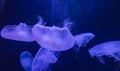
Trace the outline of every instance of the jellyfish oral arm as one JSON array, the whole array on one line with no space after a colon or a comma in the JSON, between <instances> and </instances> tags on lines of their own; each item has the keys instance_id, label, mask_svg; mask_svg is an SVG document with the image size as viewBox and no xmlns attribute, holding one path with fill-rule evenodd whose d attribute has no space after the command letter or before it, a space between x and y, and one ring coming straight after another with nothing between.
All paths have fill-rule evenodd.
<instances>
[{"instance_id":1,"label":"jellyfish oral arm","mask_svg":"<svg viewBox=\"0 0 120 71\"><path fill-rule=\"evenodd\" d=\"M115 60L116 61L120 61L120 60L119 56L112 54L111 55Z\"/></svg>"},{"instance_id":2,"label":"jellyfish oral arm","mask_svg":"<svg viewBox=\"0 0 120 71\"><path fill-rule=\"evenodd\" d=\"M105 64L105 62L102 56L96 56L97 58L100 62L100 63Z\"/></svg>"},{"instance_id":3,"label":"jellyfish oral arm","mask_svg":"<svg viewBox=\"0 0 120 71\"><path fill-rule=\"evenodd\" d=\"M50 65L54 63L56 63L57 59L57 58L54 53L55 52L53 52L42 47L38 50L38 51L33 61L32 66L32 71L43 71L47 69L47 67L48 69ZM56 55L60 55L58 54L56 53Z\"/></svg>"}]
</instances>

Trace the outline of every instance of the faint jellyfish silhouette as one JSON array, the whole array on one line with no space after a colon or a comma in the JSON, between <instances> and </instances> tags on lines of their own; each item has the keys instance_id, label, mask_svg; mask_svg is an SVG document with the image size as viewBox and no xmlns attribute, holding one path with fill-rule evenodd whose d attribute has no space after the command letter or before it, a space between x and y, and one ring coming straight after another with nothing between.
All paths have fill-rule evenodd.
<instances>
[{"instance_id":1,"label":"faint jellyfish silhouette","mask_svg":"<svg viewBox=\"0 0 120 71\"><path fill-rule=\"evenodd\" d=\"M77 52L79 52L79 48L82 46L85 47L89 41L93 39L95 36L93 33L84 33L76 35L75 36L75 45L76 45L78 46L74 46L73 49Z\"/></svg>"},{"instance_id":2,"label":"faint jellyfish silhouette","mask_svg":"<svg viewBox=\"0 0 120 71\"><path fill-rule=\"evenodd\" d=\"M4 0L0 0L0 19L2 16L4 8L3 10L4 7L4 3L5 5Z\"/></svg>"},{"instance_id":3,"label":"faint jellyfish silhouette","mask_svg":"<svg viewBox=\"0 0 120 71\"><path fill-rule=\"evenodd\" d=\"M70 22L66 22L63 28L61 28L54 26L50 27L42 25L44 24L42 19L39 15L39 22L35 25L34 25L32 30L33 34L34 37L37 43L43 47L49 50L58 51L64 51L69 49L73 47L75 41L74 37L69 30L69 27L68 29L67 25L70 26L68 25L72 23Z\"/></svg>"},{"instance_id":4,"label":"faint jellyfish silhouette","mask_svg":"<svg viewBox=\"0 0 120 71\"><path fill-rule=\"evenodd\" d=\"M97 45L90 49L89 52L89 53L91 56L92 57L96 56L101 63L105 64L105 62L103 58L101 57L105 55L106 56L112 57L116 60L114 61L120 61L120 57L119 59L120 55L120 41L108 41L110 42L105 42Z\"/></svg>"},{"instance_id":5,"label":"faint jellyfish silhouette","mask_svg":"<svg viewBox=\"0 0 120 71\"><path fill-rule=\"evenodd\" d=\"M7 39L19 41L30 42L34 41L34 39L32 33L32 29L29 25L28 27L25 23L21 23L18 25L9 25L4 27L1 31L1 35L2 37Z\"/></svg>"},{"instance_id":6,"label":"faint jellyfish silhouette","mask_svg":"<svg viewBox=\"0 0 120 71\"><path fill-rule=\"evenodd\" d=\"M26 51L25 51L21 53L20 56L20 60L21 64L25 71L31 71L32 69L32 64L33 58L30 52Z\"/></svg>"},{"instance_id":7,"label":"faint jellyfish silhouette","mask_svg":"<svg viewBox=\"0 0 120 71\"><path fill-rule=\"evenodd\" d=\"M62 54L59 52L51 51L46 49L42 47L38 50L38 51L33 61L32 66L32 71L48 71L49 68L49 71L52 69L49 67L49 66L54 63L57 63L55 62L59 59L56 59Z\"/></svg>"}]
</instances>

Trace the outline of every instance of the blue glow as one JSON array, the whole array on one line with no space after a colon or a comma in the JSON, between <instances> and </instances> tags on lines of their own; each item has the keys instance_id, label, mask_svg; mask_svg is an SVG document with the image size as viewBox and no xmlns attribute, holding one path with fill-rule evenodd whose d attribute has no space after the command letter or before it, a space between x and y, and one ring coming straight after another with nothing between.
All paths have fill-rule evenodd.
<instances>
[{"instance_id":1,"label":"blue glow","mask_svg":"<svg viewBox=\"0 0 120 71\"><path fill-rule=\"evenodd\" d=\"M59 2L58 0L51 0L51 24L53 24L54 23L55 25L58 25L59 24L61 26L61 23L63 23L63 22L66 18L69 18L68 4L67 4L67 0L60 0ZM55 23L56 23L56 24Z\"/></svg>"},{"instance_id":2,"label":"blue glow","mask_svg":"<svg viewBox=\"0 0 120 71\"><path fill-rule=\"evenodd\" d=\"M25 51L21 53L20 56L20 61L22 66L25 70L26 71L31 71L32 67L32 64L33 58L30 52L26 51Z\"/></svg>"}]
</instances>

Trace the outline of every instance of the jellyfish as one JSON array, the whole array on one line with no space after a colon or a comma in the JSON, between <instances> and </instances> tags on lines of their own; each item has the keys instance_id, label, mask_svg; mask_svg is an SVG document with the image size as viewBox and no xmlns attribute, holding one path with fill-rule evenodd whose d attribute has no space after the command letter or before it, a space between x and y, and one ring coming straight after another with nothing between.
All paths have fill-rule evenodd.
<instances>
[{"instance_id":1,"label":"jellyfish","mask_svg":"<svg viewBox=\"0 0 120 71\"><path fill-rule=\"evenodd\" d=\"M25 23L21 23L18 25L9 25L4 27L1 31L1 36L6 39L14 40L19 41L30 42L34 41L34 38L32 34L32 29L29 25L28 27Z\"/></svg>"},{"instance_id":2,"label":"jellyfish","mask_svg":"<svg viewBox=\"0 0 120 71\"><path fill-rule=\"evenodd\" d=\"M72 34L70 31L70 30L72 23L70 20L66 19L63 24L64 26L62 28L54 26L51 27L45 26L44 25L43 19L39 16L38 19L39 17L39 22L33 26L32 31L34 37L36 42L41 46L49 50L58 51L64 51L69 49L73 47L75 43L76 44L79 46L79 47L75 47L74 50L77 51L78 51L80 47L81 46L85 46L94 36L94 34L90 33L85 33L74 36Z\"/></svg>"},{"instance_id":3,"label":"jellyfish","mask_svg":"<svg viewBox=\"0 0 120 71\"><path fill-rule=\"evenodd\" d=\"M73 47L75 41L74 37L71 32L70 32L68 27L67 26L69 23L69 22L65 23L64 27L62 28L61 28L54 26L50 27L42 25L44 24L42 19L43 18L39 17L39 22L33 26L32 31L34 37L36 42L43 47L49 50L58 51L64 51L69 49ZM70 23L71 24L71 21Z\"/></svg>"},{"instance_id":4,"label":"jellyfish","mask_svg":"<svg viewBox=\"0 0 120 71\"><path fill-rule=\"evenodd\" d=\"M25 51L21 53L20 56L20 60L21 64L25 71L31 71L32 69L32 64L33 58L30 52L26 51Z\"/></svg>"},{"instance_id":5,"label":"jellyfish","mask_svg":"<svg viewBox=\"0 0 120 71\"><path fill-rule=\"evenodd\" d=\"M120 41L107 41L109 42L105 42L97 45L90 49L89 48L89 53L91 56L92 57L96 56L101 63L105 64L105 62L102 56L105 56L112 57L116 60L114 61L120 61L120 57L119 59L120 55Z\"/></svg>"},{"instance_id":6,"label":"jellyfish","mask_svg":"<svg viewBox=\"0 0 120 71\"><path fill-rule=\"evenodd\" d=\"M48 71L48 69L51 70L51 68L49 66L54 63L57 63L55 62L59 59L56 59L60 56L60 52L56 52L48 50L42 47L38 50L38 51L33 60L32 67L32 71Z\"/></svg>"},{"instance_id":7,"label":"jellyfish","mask_svg":"<svg viewBox=\"0 0 120 71\"><path fill-rule=\"evenodd\" d=\"M73 49L77 52L79 52L79 48L82 46L85 47L89 41L93 39L95 36L93 33L83 33L81 34L73 36L75 37L75 45L76 45L78 46L74 46Z\"/></svg>"}]
</instances>

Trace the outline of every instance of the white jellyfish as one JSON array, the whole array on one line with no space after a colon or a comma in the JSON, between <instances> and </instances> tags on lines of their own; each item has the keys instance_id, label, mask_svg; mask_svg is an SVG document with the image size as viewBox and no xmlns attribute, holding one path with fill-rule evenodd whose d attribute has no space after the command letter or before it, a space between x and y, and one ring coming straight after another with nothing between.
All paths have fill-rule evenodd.
<instances>
[{"instance_id":1,"label":"white jellyfish","mask_svg":"<svg viewBox=\"0 0 120 71\"><path fill-rule=\"evenodd\" d=\"M9 25L4 27L1 31L1 35L2 37L7 39L19 41L30 42L34 41L34 38L32 34L32 29L29 25L28 27L25 23L21 23L18 25Z\"/></svg>"},{"instance_id":2,"label":"white jellyfish","mask_svg":"<svg viewBox=\"0 0 120 71\"><path fill-rule=\"evenodd\" d=\"M97 45L90 49L89 52L89 53L91 56L92 57L96 56L101 63L105 64L105 62L102 56L107 56L112 57L116 60L114 61L120 61L120 41L108 41L110 42L105 42Z\"/></svg>"},{"instance_id":3,"label":"white jellyfish","mask_svg":"<svg viewBox=\"0 0 120 71\"><path fill-rule=\"evenodd\" d=\"M25 71L31 71L32 69L32 64L33 58L30 52L26 51L25 51L21 53L20 56L20 60L21 64Z\"/></svg>"},{"instance_id":4,"label":"white jellyfish","mask_svg":"<svg viewBox=\"0 0 120 71\"><path fill-rule=\"evenodd\" d=\"M89 41L95 37L96 36L92 33L81 33L83 34L79 34L74 36L75 38L75 45L78 45L75 47L72 48L77 52L78 52L80 47L82 46L85 47Z\"/></svg>"},{"instance_id":5,"label":"white jellyfish","mask_svg":"<svg viewBox=\"0 0 120 71\"><path fill-rule=\"evenodd\" d=\"M49 66L54 63L57 63L55 62L59 59L56 59L60 56L60 52L56 52L48 50L42 47L38 50L37 54L36 54L32 64L32 71L48 71L48 68L51 69Z\"/></svg>"},{"instance_id":6,"label":"white jellyfish","mask_svg":"<svg viewBox=\"0 0 120 71\"><path fill-rule=\"evenodd\" d=\"M32 30L34 37L38 44L45 48L49 50L58 51L62 51L67 50L73 47L75 40L73 36L69 30L66 26L66 24L63 28L55 27L57 26L50 27L42 25L43 23L43 19L42 21L41 17L39 17L39 22L35 25L34 25ZM67 24L68 26L69 21ZM71 25L71 22L70 23Z\"/></svg>"},{"instance_id":7,"label":"white jellyfish","mask_svg":"<svg viewBox=\"0 0 120 71\"><path fill-rule=\"evenodd\" d=\"M74 37L70 31L71 30L69 30L72 23L72 21L71 23L68 19L64 21L64 26L65 27L61 28L54 26L50 27L42 25L44 24L42 19L39 15L39 22L35 25L34 25L32 30L33 34L34 37L37 43L41 46L49 50L58 51L64 51L69 49L73 47L75 43L79 46L85 45L84 46L95 36L91 33L86 33L78 35ZM73 48L76 50L80 49L79 48L79 47L77 48Z\"/></svg>"}]
</instances>

